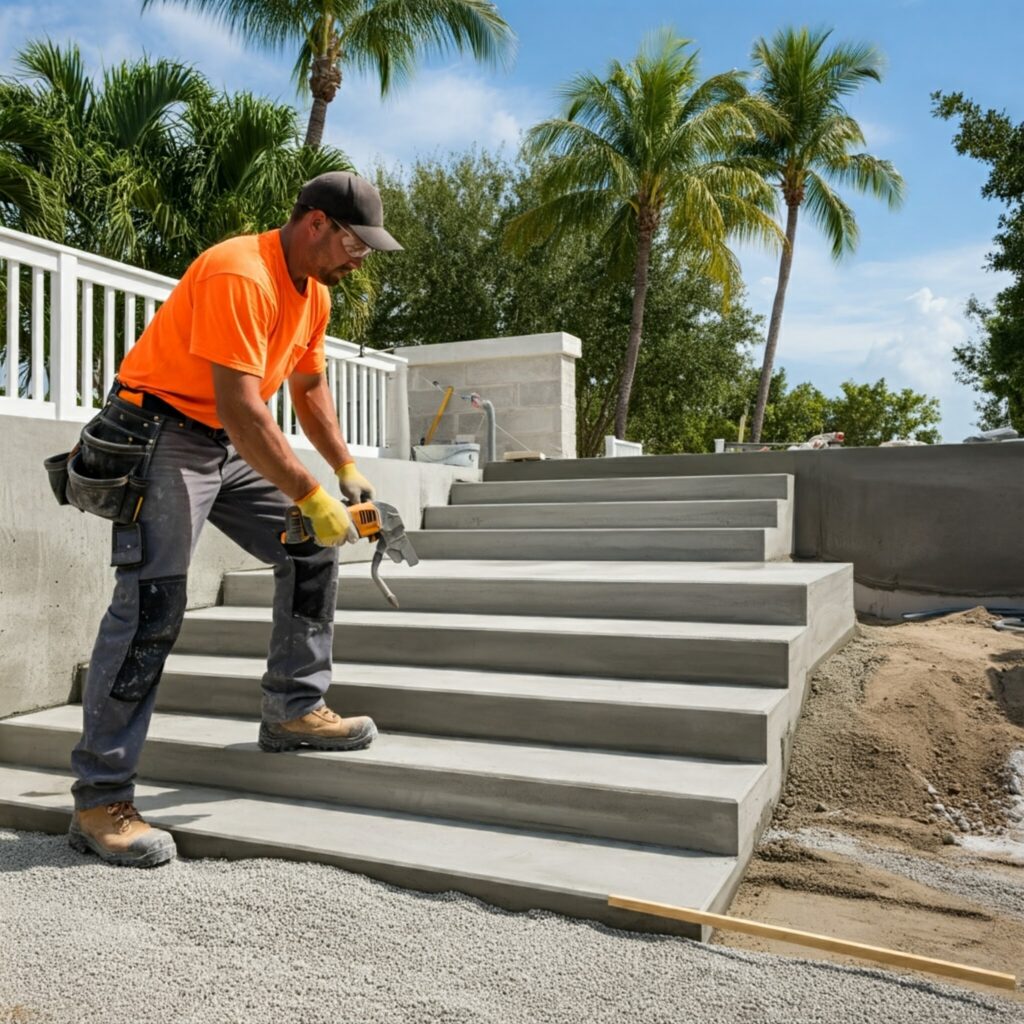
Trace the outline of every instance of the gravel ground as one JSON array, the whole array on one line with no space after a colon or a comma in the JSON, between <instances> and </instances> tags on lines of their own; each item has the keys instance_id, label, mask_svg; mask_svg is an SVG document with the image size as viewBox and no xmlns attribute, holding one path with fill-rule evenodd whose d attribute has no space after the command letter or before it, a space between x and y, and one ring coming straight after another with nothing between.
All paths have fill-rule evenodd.
<instances>
[{"instance_id":1,"label":"gravel ground","mask_svg":"<svg viewBox=\"0 0 1024 1024\"><path fill-rule=\"evenodd\" d=\"M691 1024L826 1024L1024 1022L1021 1005L930 982L820 963L728 950L669 937L629 934L543 912L511 914L456 894L427 895L405 891L330 867L268 860L180 861L153 871L110 868L70 851L63 838L0 829L0 1022L15 1024L236 1024L479 1022L510 1024L542 1022L687 1022Z\"/></svg>"},{"instance_id":2,"label":"gravel ground","mask_svg":"<svg viewBox=\"0 0 1024 1024\"><path fill-rule=\"evenodd\" d=\"M808 849L838 853L904 877L936 890L963 897L998 913L1024 918L1024 871L1018 881L998 872L960 863L947 865L919 856L907 855L860 841L846 834L822 829L801 829L794 832L773 828L766 831L761 840L762 844L786 840L791 840Z\"/></svg>"}]
</instances>

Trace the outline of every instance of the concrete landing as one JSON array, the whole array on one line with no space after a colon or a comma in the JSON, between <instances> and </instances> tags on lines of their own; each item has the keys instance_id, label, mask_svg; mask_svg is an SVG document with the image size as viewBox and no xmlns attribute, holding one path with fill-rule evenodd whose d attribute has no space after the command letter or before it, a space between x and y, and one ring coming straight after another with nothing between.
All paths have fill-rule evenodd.
<instances>
[{"instance_id":1,"label":"concrete landing","mask_svg":"<svg viewBox=\"0 0 1024 1024\"><path fill-rule=\"evenodd\" d=\"M792 673L803 673L814 653L806 648L807 629L799 626L748 624L453 614L385 610L381 612L351 611L335 614L335 658L407 664L661 680L726 682L785 687ZM252 656L265 652L270 638L271 608L222 606L188 613L175 650L182 653Z\"/></svg>"},{"instance_id":2,"label":"concrete landing","mask_svg":"<svg viewBox=\"0 0 1024 1024\"><path fill-rule=\"evenodd\" d=\"M258 723L254 720L198 715L155 713L139 767L143 777L236 789L283 797L302 792L304 798L355 806L627 841L640 841L736 856L765 799L765 765L405 734L383 734L366 750L342 753L312 752L266 754L256 746ZM0 762L50 769L65 766L81 731L81 708L64 706L0 721Z\"/></svg>"},{"instance_id":3,"label":"concrete landing","mask_svg":"<svg viewBox=\"0 0 1024 1024\"><path fill-rule=\"evenodd\" d=\"M540 908L621 927L703 937L698 926L675 924L606 907L607 895L617 893L722 912L741 877L737 858L598 840L591 840L323 804L307 800L284 800L189 784L146 784L138 786L137 803L147 820L172 832L182 856L215 858L270 857L330 864L398 885L435 893L455 889L511 910ZM59 834L67 829L71 814L70 778L65 772L0 766L0 825Z\"/></svg>"},{"instance_id":4,"label":"concrete landing","mask_svg":"<svg viewBox=\"0 0 1024 1024\"><path fill-rule=\"evenodd\" d=\"M369 714L383 730L616 750L763 762L786 729L787 692L764 687L522 674L371 663L335 663L328 703L346 714ZM259 682L265 668L264 659L181 654L170 656L158 693L158 710L258 717L261 699Z\"/></svg>"},{"instance_id":5,"label":"concrete landing","mask_svg":"<svg viewBox=\"0 0 1024 1024\"><path fill-rule=\"evenodd\" d=\"M809 611L823 602L835 601L849 586L849 567L843 565L779 562L609 562L458 559L423 561L415 567L385 563L383 573L406 611L433 611L442 607L452 612L506 615L527 613L531 615L652 619L792 625L807 624ZM385 606L364 562L341 566L338 605L340 609L382 610ZM269 569L225 575L223 600L226 605L267 605L272 601L273 577Z\"/></svg>"}]
</instances>

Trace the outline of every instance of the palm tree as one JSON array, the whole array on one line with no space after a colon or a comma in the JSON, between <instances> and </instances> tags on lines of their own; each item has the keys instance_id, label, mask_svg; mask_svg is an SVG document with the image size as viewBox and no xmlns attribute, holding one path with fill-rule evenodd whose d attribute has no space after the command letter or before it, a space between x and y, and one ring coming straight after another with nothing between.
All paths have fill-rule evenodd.
<instances>
[{"instance_id":1,"label":"palm tree","mask_svg":"<svg viewBox=\"0 0 1024 1024\"><path fill-rule=\"evenodd\" d=\"M753 152L765 162L769 180L780 190L787 210L786 243L781 255L778 283L773 305L752 428L753 441L760 439L793 257L799 210L804 206L831 243L833 259L838 260L855 249L859 232L853 212L829 184L846 185L885 200L894 209L903 201L903 179L890 162L853 149L866 143L859 123L847 113L841 101L869 80L880 81L883 58L874 47L864 44L842 44L824 52L831 30L783 29L769 42L762 38L753 46L753 61L761 82L760 95L779 115L759 140Z\"/></svg>"},{"instance_id":2,"label":"palm tree","mask_svg":"<svg viewBox=\"0 0 1024 1024\"><path fill-rule=\"evenodd\" d=\"M446 53L470 51L476 59L495 63L510 58L514 48L514 34L490 0L143 0L143 10L157 2L175 2L185 7L212 14L232 30L257 46L275 50L294 45L299 53L292 73L301 91L308 87L313 99L304 145L315 148L321 145L327 109L342 82L342 69L345 64L378 75L382 95L411 76L418 58L426 52Z\"/></svg>"},{"instance_id":3,"label":"palm tree","mask_svg":"<svg viewBox=\"0 0 1024 1024\"><path fill-rule=\"evenodd\" d=\"M697 52L686 52L691 44L665 28L647 39L634 60L625 66L613 60L604 79L584 72L563 86L564 115L543 122L529 131L525 149L530 158L548 160L540 172L540 204L510 222L509 241L521 249L571 233L595 232L602 238L618 274L632 273L632 313L615 414L615 435L624 439L631 392L641 341L652 248L663 243L679 263L684 261L722 285L725 303L739 279L738 262L726 243L732 236L778 243L782 238L772 217L775 195L751 158L735 154L737 140L753 141L769 113L762 102L748 95L741 72L732 71L699 81Z\"/></svg>"}]
</instances>

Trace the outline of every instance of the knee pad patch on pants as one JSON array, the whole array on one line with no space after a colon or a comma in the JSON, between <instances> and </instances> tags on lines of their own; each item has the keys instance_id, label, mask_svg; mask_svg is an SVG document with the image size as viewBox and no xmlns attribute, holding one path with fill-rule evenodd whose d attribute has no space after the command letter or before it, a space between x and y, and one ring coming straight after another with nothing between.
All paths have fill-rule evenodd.
<instances>
[{"instance_id":1,"label":"knee pad patch on pants","mask_svg":"<svg viewBox=\"0 0 1024 1024\"><path fill-rule=\"evenodd\" d=\"M138 581L138 617L136 631L112 687L111 697L126 702L136 702L145 698L160 679L165 661L179 633L186 606L186 576L178 576L159 579Z\"/></svg>"},{"instance_id":2,"label":"knee pad patch on pants","mask_svg":"<svg viewBox=\"0 0 1024 1024\"><path fill-rule=\"evenodd\" d=\"M292 615L317 622L333 620L337 588L337 549L321 547L311 540L287 546L288 553L294 567L294 586L292 604Z\"/></svg>"}]
</instances>

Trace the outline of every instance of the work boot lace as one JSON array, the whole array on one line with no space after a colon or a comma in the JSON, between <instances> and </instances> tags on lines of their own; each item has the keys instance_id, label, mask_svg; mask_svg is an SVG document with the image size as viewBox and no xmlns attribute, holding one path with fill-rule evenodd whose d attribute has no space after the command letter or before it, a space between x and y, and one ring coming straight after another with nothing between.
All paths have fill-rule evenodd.
<instances>
[{"instance_id":1,"label":"work boot lace","mask_svg":"<svg viewBox=\"0 0 1024 1024\"><path fill-rule=\"evenodd\" d=\"M328 707L325 706L318 709L319 716L325 721L331 724L335 724L341 720L341 716Z\"/></svg>"},{"instance_id":2,"label":"work boot lace","mask_svg":"<svg viewBox=\"0 0 1024 1024\"><path fill-rule=\"evenodd\" d=\"M106 809L113 819L119 833L124 833L134 821L144 822L142 817L130 801L111 803Z\"/></svg>"}]
</instances>

